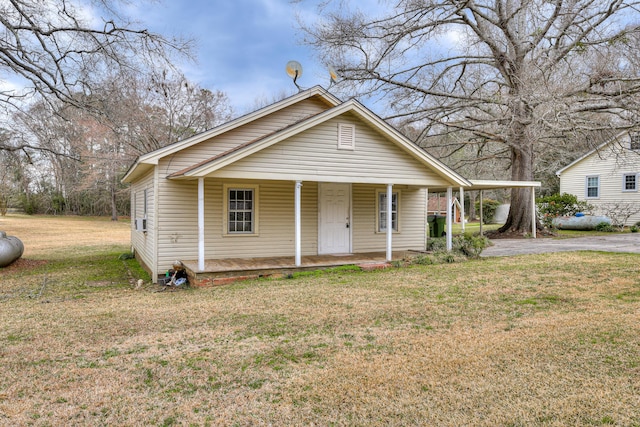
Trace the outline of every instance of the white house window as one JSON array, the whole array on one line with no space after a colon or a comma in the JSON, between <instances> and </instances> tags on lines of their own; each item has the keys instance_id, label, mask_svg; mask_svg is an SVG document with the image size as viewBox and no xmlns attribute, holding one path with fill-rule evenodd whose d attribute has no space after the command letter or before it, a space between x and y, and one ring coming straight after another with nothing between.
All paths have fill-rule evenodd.
<instances>
[{"instance_id":1,"label":"white house window","mask_svg":"<svg viewBox=\"0 0 640 427\"><path fill-rule=\"evenodd\" d=\"M638 174L632 173L628 174L624 174L623 177L623 191L637 191L638 188L637 175Z\"/></svg>"},{"instance_id":2,"label":"white house window","mask_svg":"<svg viewBox=\"0 0 640 427\"><path fill-rule=\"evenodd\" d=\"M379 190L377 193L377 232L387 232L387 193L383 190ZM398 192L392 192L392 210L391 212L392 226L393 231L398 231L399 194Z\"/></svg>"},{"instance_id":3,"label":"white house window","mask_svg":"<svg viewBox=\"0 0 640 427\"><path fill-rule=\"evenodd\" d=\"M338 124L338 144L337 148L344 150L355 150L355 125L351 124L344 124L340 123L342 124Z\"/></svg>"},{"instance_id":4,"label":"white house window","mask_svg":"<svg viewBox=\"0 0 640 427\"><path fill-rule=\"evenodd\" d=\"M633 132L631 133L630 134L630 140L631 138L630 145L630 149L633 150L640 150L640 132Z\"/></svg>"},{"instance_id":5,"label":"white house window","mask_svg":"<svg viewBox=\"0 0 640 427\"><path fill-rule=\"evenodd\" d=\"M225 234L257 234L257 213L258 199L257 186L238 187L225 185Z\"/></svg>"},{"instance_id":6,"label":"white house window","mask_svg":"<svg viewBox=\"0 0 640 427\"><path fill-rule=\"evenodd\" d=\"M586 179L586 198L599 198L600 194L599 193L599 176L587 176Z\"/></svg>"}]
</instances>

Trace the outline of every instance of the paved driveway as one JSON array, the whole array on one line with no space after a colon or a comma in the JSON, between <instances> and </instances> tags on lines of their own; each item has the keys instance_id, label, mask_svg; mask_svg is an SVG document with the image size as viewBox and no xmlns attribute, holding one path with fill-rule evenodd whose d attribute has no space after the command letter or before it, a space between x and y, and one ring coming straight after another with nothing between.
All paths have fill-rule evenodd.
<instances>
[{"instance_id":1,"label":"paved driveway","mask_svg":"<svg viewBox=\"0 0 640 427\"><path fill-rule=\"evenodd\" d=\"M487 248L483 251L481 256L485 257L543 253L550 252L572 251L587 250L613 252L640 253L640 233L626 233L622 234L601 235L590 237L564 238L563 239L549 238L525 239L496 239L492 240L493 246Z\"/></svg>"}]
</instances>

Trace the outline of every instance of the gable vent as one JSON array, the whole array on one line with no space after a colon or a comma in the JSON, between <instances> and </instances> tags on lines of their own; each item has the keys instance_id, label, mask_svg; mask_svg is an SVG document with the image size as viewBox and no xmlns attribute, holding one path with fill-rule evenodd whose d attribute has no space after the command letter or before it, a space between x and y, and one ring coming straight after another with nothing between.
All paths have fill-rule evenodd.
<instances>
[{"instance_id":1,"label":"gable vent","mask_svg":"<svg viewBox=\"0 0 640 427\"><path fill-rule=\"evenodd\" d=\"M355 125L349 124L338 124L338 144L337 148L347 150L355 150Z\"/></svg>"}]
</instances>

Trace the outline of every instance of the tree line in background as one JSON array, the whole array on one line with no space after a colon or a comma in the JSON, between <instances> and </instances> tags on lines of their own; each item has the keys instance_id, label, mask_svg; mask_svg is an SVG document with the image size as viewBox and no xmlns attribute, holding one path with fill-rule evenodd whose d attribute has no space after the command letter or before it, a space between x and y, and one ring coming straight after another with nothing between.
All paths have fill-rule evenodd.
<instances>
[{"instance_id":1,"label":"tree line in background","mask_svg":"<svg viewBox=\"0 0 640 427\"><path fill-rule=\"evenodd\" d=\"M231 111L226 94L199 87L186 79L174 64L178 61L191 59L191 41L152 33L143 28L137 28L122 11L127 5L116 1L97 0L92 2L61 0L13 0L0 4L0 76L13 78L12 84L0 79L0 214L5 214L9 206L21 208L27 213L95 215L109 215L114 219L129 212L128 190L120 184L120 179L137 156L210 128L230 118Z\"/></svg>"},{"instance_id":2,"label":"tree line in background","mask_svg":"<svg viewBox=\"0 0 640 427\"><path fill-rule=\"evenodd\" d=\"M144 80L135 76L106 78L100 85L94 86L91 95L76 94L79 103L91 106L91 111L59 100L34 102L27 110L12 115L10 123L0 134L0 139L4 145L38 147L18 150L0 150L0 213L9 206L19 207L28 214L110 215L114 220L120 215L128 215L130 201L127 187L120 183L120 179L138 156L201 132L229 119L231 115L228 99L223 93L209 91L187 81L183 76L171 77L165 74Z\"/></svg>"}]
</instances>

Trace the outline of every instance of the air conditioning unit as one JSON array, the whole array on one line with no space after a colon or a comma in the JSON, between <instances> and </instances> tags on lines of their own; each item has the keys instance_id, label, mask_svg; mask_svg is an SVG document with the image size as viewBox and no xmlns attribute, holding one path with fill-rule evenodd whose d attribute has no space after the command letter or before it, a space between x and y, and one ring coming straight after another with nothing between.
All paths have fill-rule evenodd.
<instances>
[{"instance_id":1,"label":"air conditioning unit","mask_svg":"<svg viewBox=\"0 0 640 427\"><path fill-rule=\"evenodd\" d=\"M136 231L141 232L146 232L147 230L147 219L145 218L136 218L135 223Z\"/></svg>"}]
</instances>

